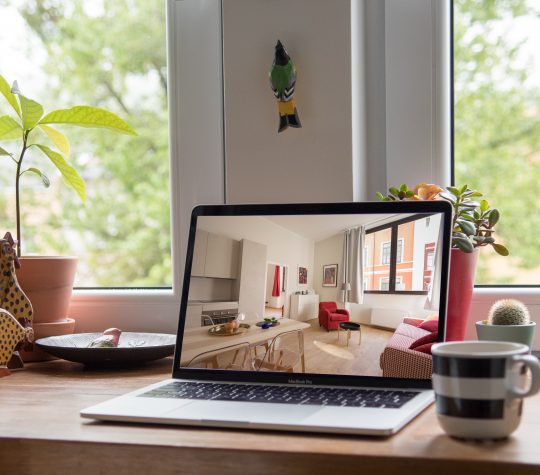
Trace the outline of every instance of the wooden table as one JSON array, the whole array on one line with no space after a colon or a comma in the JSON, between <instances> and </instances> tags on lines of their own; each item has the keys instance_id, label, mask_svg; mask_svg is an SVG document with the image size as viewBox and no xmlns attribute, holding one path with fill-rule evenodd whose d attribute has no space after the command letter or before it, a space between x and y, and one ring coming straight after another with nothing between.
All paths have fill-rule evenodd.
<instances>
[{"instance_id":1,"label":"wooden table","mask_svg":"<svg viewBox=\"0 0 540 475\"><path fill-rule=\"evenodd\" d=\"M353 436L193 428L94 422L78 417L80 409L170 376L171 358L137 369L117 371L86 370L80 365L63 361L29 364L26 369L0 380L0 471L1 475L104 474L188 474L259 475L370 474L379 475L394 474L481 475L540 473L540 395L526 400L522 425L508 441L493 443L469 443L451 439L439 428L432 406L395 436L384 439Z\"/></svg>"},{"instance_id":2,"label":"wooden table","mask_svg":"<svg viewBox=\"0 0 540 475\"><path fill-rule=\"evenodd\" d=\"M255 345L271 340L280 333L297 330L303 330L310 327L308 323L290 319L279 319L280 325L264 329L256 326L257 320L241 322L251 326L244 332L237 335L229 336L213 336L208 333L209 327L201 327L185 330L182 346L181 361L181 365L187 365L195 357L203 353L210 351L218 350L224 347L244 343Z\"/></svg>"}]
</instances>

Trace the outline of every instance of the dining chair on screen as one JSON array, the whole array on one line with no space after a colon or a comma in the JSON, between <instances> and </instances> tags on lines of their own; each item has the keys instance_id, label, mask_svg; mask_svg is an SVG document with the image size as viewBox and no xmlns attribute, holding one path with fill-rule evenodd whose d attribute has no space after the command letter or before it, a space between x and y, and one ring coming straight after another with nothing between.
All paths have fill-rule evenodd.
<instances>
[{"instance_id":1,"label":"dining chair on screen","mask_svg":"<svg viewBox=\"0 0 540 475\"><path fill-rule=\"evenodd\" d=\"M294 372L294 368L300 363L302 372L305 372L304 340L302 330L294 330L292 331L282 332L273 338L263 358L256 358L254 364L256 370L261 371Z\"/></svg>"},{"instance_id":2,"label":"dining chair on screen","mask_svg":"<svg viewBox=\"0 0 540 475\"><path fill-rule=\"evenodd\" d=\"M251 354L251 348L249 343L241 343L224 347L214 350L204 352L194 357L187 365L188 368L223 369L242 370L253 370L253 362Z\"/></svg>"}]
</instances>

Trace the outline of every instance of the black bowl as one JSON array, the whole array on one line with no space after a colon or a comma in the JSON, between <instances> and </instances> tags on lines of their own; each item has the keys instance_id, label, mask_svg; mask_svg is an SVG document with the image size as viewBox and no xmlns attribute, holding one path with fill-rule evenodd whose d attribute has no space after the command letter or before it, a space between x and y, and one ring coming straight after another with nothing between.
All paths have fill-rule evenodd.
<instances>
[{"instance_id":1,"label":"black bowl","mask_svg":"<svg viewBox=\"0 0 540 475\"><path fill-rule=\"evenodd\" d=\"M137 364L162 358L173 355L176 341L176 335L169 334L151 333L123 332L120 337L118 348L89 348L88 344L103 334L99 333L83 333L42 338L34 342L40 349L54 356L70 361L91 365Z\"/></svg>"}]
</instances>

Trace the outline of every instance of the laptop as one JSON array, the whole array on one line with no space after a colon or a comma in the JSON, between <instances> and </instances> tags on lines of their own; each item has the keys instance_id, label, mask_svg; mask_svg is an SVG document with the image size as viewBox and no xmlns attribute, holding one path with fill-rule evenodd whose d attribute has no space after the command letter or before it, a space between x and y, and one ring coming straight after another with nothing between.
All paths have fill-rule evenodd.
<instances>
[{"instance_id":1,"label":"laptop","mask_svg":"<svg viewBox=\"0 0 540 475\"><path fill-rule=\"evenodd\" d=\"M430 341L444 341L451 218L451 205L442 201L198 206L192 211L173 370L171 378L82 410L80 416L99 420L221 427L378 435L392 435L432 403ZM411 344L425 341L424 348L410 349Z\"/></svg>"}]
</instances>

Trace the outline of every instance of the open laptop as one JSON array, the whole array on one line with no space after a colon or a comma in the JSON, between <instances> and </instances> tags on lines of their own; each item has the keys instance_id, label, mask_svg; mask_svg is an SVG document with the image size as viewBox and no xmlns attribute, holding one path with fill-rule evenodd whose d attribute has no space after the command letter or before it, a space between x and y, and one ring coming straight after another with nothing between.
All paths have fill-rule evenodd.
<instances>
[{"instance_id":1,"label":"open laptop","mask_svg":"<svg viewBox=\"0 0 540 475\"><path fill-rule=\"evenodd\" d=\"M100 420L379 435L394 434L433 401L430 358L425 352L409 349L412 343L438 329L438 341L444 340L451 216L450 204L440 201L410 202L199 206L192 211L173 372L171 378L80 411L82 416Z\"/></svg>"}]
</instances>

